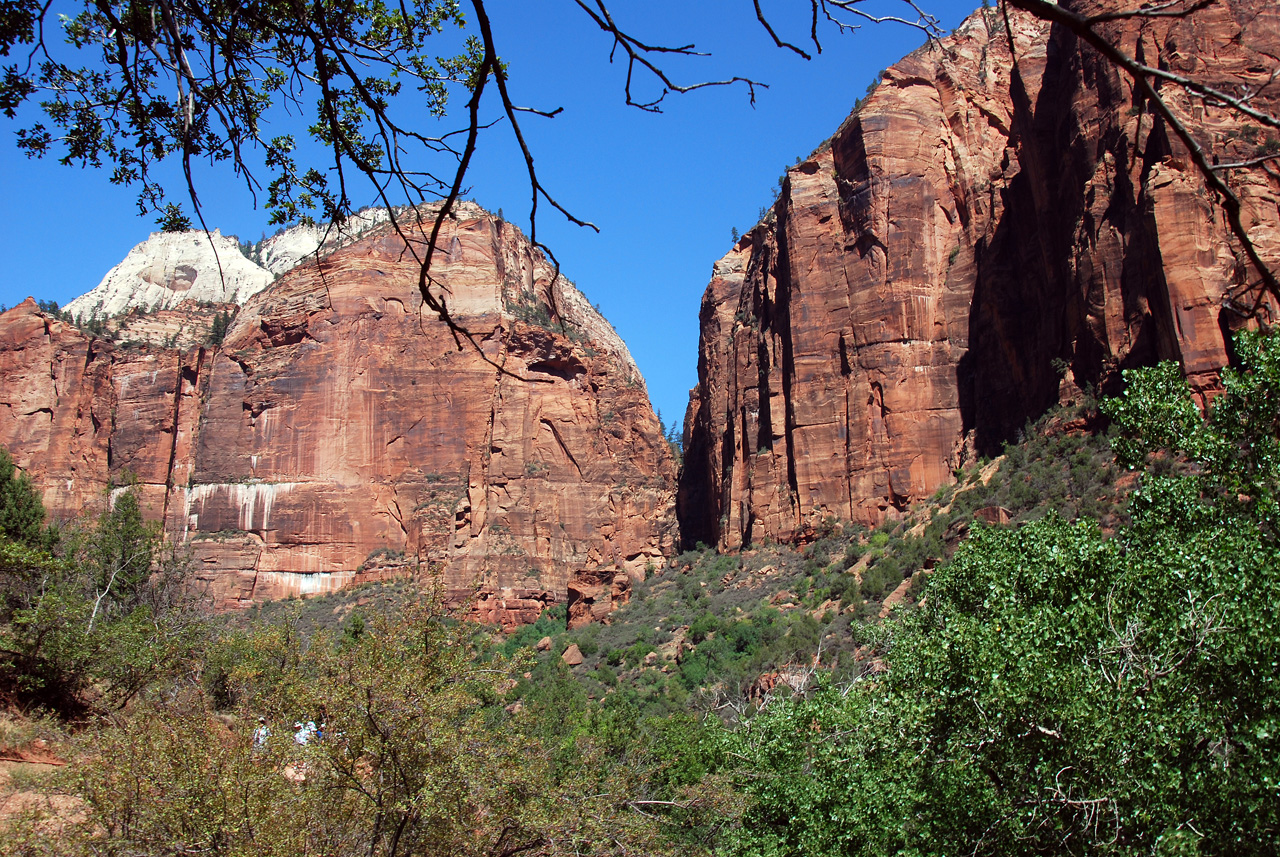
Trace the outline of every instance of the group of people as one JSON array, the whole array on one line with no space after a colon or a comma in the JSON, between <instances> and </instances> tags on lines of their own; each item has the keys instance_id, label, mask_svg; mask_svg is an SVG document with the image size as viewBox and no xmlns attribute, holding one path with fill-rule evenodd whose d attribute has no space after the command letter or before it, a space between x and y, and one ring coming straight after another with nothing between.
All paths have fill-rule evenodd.
<instances>
[{"instance_id":1,"label":"group of people","mask_svg":"<svg viewBox=\"0 0 1280 857\"><path fill-rule=\"evenodd\" d=\"M305 746L314 742L323 742L326 737L326 721L324 708L322 706L315 720L295 721L293 725L293 742L299 746ZM266 717L259 715L257 727L252 735L252 745L255 755L265 752L272 733Z\"/></svg>"},{"instance_id":2,"label":"group of people","mask_svg":"<svg viewBox=\"0 0 1280 857\"><path fill-rule=\"evenodd\" d=\"M300 746L305 746L312 741L322 741L324 736L323 723L318 726L315 721L308 721L304 723L300 721L296 721L293 725L293 739L294 743Z\"/></svg>"}]
</instances>

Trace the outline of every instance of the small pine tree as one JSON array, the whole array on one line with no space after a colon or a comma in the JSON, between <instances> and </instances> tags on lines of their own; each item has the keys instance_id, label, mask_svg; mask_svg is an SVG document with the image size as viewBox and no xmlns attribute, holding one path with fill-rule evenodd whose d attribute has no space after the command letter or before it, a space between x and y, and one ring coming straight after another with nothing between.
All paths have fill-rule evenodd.
<instances>
[{"instance_id":1,"label":"small pine tree","mask_svg":"<svg viewBox=\"0 0 1280 857\"><path fill-rule=\"evenodd\" d=\"M683 456L683 431L678 421L673 419L666 433L666 439L678 456Z\"/></svg>"},{"instance_id":2,"label":"small pine tree","mask_svg":"<svg viewBox=\"0 0 1280 857\"><path fill-rule=\"evenodd\" d=\"M0 448L0 537L38 548L48 547L52 532L44 528L45 510L28 475L17 470L7 450Z\"/></svg>"},{"instance_id":3,"label":"small pine tree","mask_svg":"<svg viewBox=\"0 0 1280 857\"><path fill-rule=\"evenodd\" d=\"M96 590L105 593L104 608L107 603L131 608L151 573L154 559L159 546L158 525L144 522L136 490L131 488L117 496L110 510L101 517L89 549L89 560Z\"/></svg>"},{"instance_id":4,"label":"small pine tree","mask_svg":"<svg viewBox=\"0 0 1280 857\"><path fill-rule=\"evenodd\" d=\"M231 321L231 314L227 311L220 311L215 315L207 340L210 345L216 346L222 344Z\"/></svg>"}]
</instances>

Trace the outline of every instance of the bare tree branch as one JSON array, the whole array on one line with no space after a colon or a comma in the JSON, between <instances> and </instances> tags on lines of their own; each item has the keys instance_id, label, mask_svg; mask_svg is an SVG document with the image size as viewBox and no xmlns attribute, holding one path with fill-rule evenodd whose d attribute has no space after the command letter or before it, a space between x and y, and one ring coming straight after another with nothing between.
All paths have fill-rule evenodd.
<instances>
[{"instance_id":1,"label":"bare tree branch","mask_svg":"<svg viewBox=\"0 0 1280 857\"><path fill-rule=\"evenodd\" d=\"M741 82L748 87L750 103L755 104L756 88L768 88L766 84L748 78L737 76L727 79L686 84L677 84L658 66L648 58L648 54L672 54L688 56L707 56L698 52L693 44L671 47L648 44L639 40L620 28L614 21L604 0L573 0L592 19L601 30L611 35L614 42L614 51L621 47L628 59L626 81L624 89L627 105L651 112L661 112L661 103L669 92L686 93L708 87L728 86ZM634 75L637 66L647 70L663 85L663 91L658 97L647 102L635 100L632 90Z\"/></svg>"},{"instance_id":2,"label":"bare tree branch","mask_svg":"<svg viewBox=\"0 0 1280 857\"><path fill-rule=\"evenodd\" d=\"M811 59L811 55L793 44L780 39L774 29L766 18L758 0L753 0L755 12L757 19L773 40L776 47L790 50L807 60ZM816 27L811 32L811 36L817 45L816 34ZM816 14L818 4L815 0L813 7ZM819 53L822 48L818 45Z\"/></svg>"}]
</instances>

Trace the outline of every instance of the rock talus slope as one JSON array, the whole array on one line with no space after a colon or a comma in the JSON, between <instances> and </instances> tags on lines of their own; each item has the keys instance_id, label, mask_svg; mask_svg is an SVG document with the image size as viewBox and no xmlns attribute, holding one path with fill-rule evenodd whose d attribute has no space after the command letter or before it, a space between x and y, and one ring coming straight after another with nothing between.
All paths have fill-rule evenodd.
<instances>
[{"instance_id":1,"label":"rock talus slope","mask_svg":"<svg viewBox=\"0 0 1280 857\"><path fill-rule=\"evenodd\" d=\"M0 372L6 380L0 408L0 441L38 481L53 514L63 517L102 502L103 490L132 474L149 513L163 520L171 537L191 547L197 571L223 606L326 590L418 565L438 569L449 600L471 604L478 617L507 625L532 621L547 604L567 601L574 623L602 618L673 542L674 464L638 370L614 331L514 228L468 204L446 228L433 277L478 345L459 348L443 323L419 310L418 268L401 237L384 224L318 262L307 260L246 301L219 348L128 347L91 337L25 304L0 317Z\"/></svg>"},{"instance_id":2,"label":"rock talus slope","mask_svg":"<svg viewBox=\"0 0 1280 857\"><path fill-rule=\"evenodd\" d=\"M978 12L940 44L923 48L885 72L879 85L829 141L791 170L771 213L716 264L702 303L698 385L691 393L679 503L683 538L735 548L763 538L802 540L828 515L875 524L934 492L967 459L996 451L1029 419L1089 386L1107 388L1126 365L1178 359L1196 387L1211 388L1227 359L1226 332L1243 322L1231 309L1231 296L1245 274L1238 246L1179 143L1135 96L1130 81L1068 33L1021 14L1010 14L1012 46L1000 16ZM1267 0L1231 0L1188 18L1110 24L1122 47L1148 63L1230 85L1263 85L1280 52L1280 8ZM1166 89L1171 106L1224 161L1253 156L1266 134L1243 127L1224 111ZM1235 176L1252 240L1274 267L1280 260L1280 177L1273 168ZM1274 113L1278 103L1274 85L1257 102Z\"/></svg>"}]
</instances>

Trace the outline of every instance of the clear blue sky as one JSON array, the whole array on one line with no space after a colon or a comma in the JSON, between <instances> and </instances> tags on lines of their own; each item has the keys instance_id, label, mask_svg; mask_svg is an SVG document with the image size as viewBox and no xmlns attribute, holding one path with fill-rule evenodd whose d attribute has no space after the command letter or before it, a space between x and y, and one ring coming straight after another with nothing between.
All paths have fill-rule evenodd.
<instances>
[{"instance_id":1,"label":"clear blue sky","mask_svg":"<svg viewBox=\"0 0 1280 857\"><path fill-rule=\"evenodd\" d=\"M570 0L489 0L500 55L508 62L514 99L527 106L565 111L552 121L529 116L523 124L544 184L575 214L600 226L600 235L573 226L540 206L539 237L555 251L564 271L604 313L630 346L666 423L683 418L689 388L696 382L698 309L714 261L730 249L732 228L744 231L755 223L785 167L812 150L836 129L877 73L923 43L919 31L896 25L866 26L851 35L823 30L823 53L809 61L777 48L757 22L749 0L614 0L615 19L648 40L668 44L693 42L712 57L669 62L668 67L682 82L739 75L767 82L753 109L742 85L667 97L662 114L647 114L623 104L624 63L608 65L609 41ZM0 303L12 306L29 295L65 303L96 285L103 275L154 229L154 216L139 218L131 190L110 185L101 171L26 160L11 145L18 123L0 118L0 259ZM505 124L489 131L471 175L473 198L527 229L529 193L523 167ZM230 173L203 169L197 179L208 225L250 240L272 230ZM802 3L775 1L763 4L782 35L803 46L810 25ZM923 0L949 30L974 8L974 0ZM881 1L880 9L901 14L903 4Z\"/></svg>"}]
</instances>

